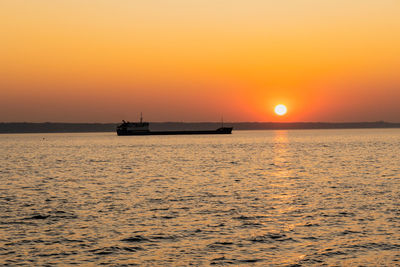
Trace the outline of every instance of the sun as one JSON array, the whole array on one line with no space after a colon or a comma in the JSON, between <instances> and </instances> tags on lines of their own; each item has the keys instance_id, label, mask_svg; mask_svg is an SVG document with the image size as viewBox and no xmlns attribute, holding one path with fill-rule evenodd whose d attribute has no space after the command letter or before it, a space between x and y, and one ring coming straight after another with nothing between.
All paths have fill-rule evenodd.
<instances>
[{"instance_id":1,"label":"sun","mask_svg":"<svg viewBox=\"0 0 400 267\"><path fill-rule=\"evenodd\" d=\"M281 116L286 114L287 113L287 109L285 105L281 104L278 105L274 107L276 108L274 110L277 115Z\"/></svg>"}]
</instances>

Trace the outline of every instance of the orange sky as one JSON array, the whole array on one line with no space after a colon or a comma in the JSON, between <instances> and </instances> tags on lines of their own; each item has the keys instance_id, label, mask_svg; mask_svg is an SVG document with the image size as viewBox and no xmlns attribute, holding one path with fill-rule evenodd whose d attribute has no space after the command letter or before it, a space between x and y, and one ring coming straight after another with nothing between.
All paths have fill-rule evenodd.
<instances>
[{"instance_id":1,"label":"orange sky","mask_svg":"<svg viewBox=\"0 0 400 267\"><path fill-rule=\"evenodd\" d=\"M142 110L147 121L219 121L222 113L226 121L375 121L380 120L400 122L400 16L400 0L338 0L332 1L310 0L252 0L248 1L222 0L165 1L95 0L1 0L0 5L0 121L116 122L123 119L136 120ZM279 118L273 112L274 106L280 103L287 104L288 114Z\"/></svg>"}]
</instances>

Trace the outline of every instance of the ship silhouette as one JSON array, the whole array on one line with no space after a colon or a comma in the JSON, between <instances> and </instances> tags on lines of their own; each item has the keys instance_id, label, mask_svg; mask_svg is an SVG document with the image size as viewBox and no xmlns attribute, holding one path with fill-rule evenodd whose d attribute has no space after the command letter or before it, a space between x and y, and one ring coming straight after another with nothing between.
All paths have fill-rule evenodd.
<instances>
[{"instance_id":1,"label":"ship silhouette","mask_svg":"<svg viewBox=\"0 0 400 267\"><path fill-rule=\"evenodd\" d=\"M141 113L140 121L136 122L122 121L122 124L118 125L116 129L118 137L119 136L144 135L192 135L215 134L231 134L233 127L224 127L223 121L221 127L215 130L191 130L169 131L151 131L149 122L144 122Z\"/></svg>"}]
</instances>

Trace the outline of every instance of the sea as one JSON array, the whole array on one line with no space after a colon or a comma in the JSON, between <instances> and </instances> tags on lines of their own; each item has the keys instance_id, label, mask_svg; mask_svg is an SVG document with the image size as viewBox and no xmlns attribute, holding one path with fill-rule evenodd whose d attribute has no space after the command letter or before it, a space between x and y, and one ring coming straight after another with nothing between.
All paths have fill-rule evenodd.
<instances>
[{"instance_id":1,"label":"sea","mask_svg":"<svg viewBox=\"0 0 400 267\"><path fill-rule=\"evenodd\" d=\"M0 135L0 266L52 266L63 265L108 266L237 266L400 266L400 129L347 129L334 130L235 131L230 135L156 136L118 136L114 133L4 134Z\"/></svg>"}]
</instances>

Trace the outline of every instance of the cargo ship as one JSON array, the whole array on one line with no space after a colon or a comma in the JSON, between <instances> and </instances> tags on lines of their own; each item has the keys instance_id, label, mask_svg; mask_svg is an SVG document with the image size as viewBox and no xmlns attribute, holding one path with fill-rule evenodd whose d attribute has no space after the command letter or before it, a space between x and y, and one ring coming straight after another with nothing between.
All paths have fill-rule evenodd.
<instances>
[{"instance_id":1,"label":"cargo ship","mask_svg":"<svg viewBox=\"0 0 400 267\"><path fill-rule=\"evenodd\" d=\"M149 128L150 124L148 122L144 122L141 115L139 122L131 122L123 120L122 124L118 125L116 130L118 136L146 135L192 135L215 134L231 134L233 127L224 127L222 122L222 127L215 130L191 130L169 131L151 131Z\"/></svg>"}]
</instances>

